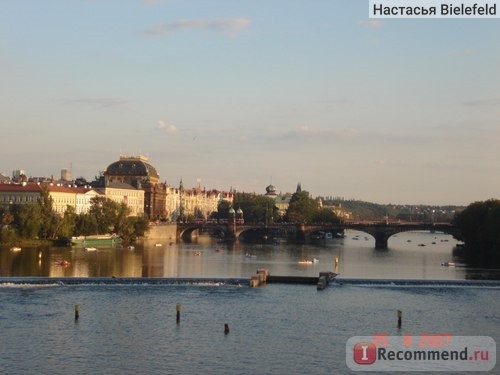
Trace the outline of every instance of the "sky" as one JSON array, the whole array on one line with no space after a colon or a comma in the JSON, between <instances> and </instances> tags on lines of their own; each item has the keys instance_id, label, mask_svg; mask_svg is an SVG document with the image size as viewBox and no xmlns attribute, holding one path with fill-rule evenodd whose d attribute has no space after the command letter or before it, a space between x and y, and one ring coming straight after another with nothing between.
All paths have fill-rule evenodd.
<instances>
[{"instance_id":1,"label":"sky","mask_svg":"<svg viewBox=\"0 0 500 375\"><path fill-rule=\"evenodd\" d=\"M192 187L262 193L271 182L279 192L294 192L298 183L313 196L334 196L380 203L458 205L500 197L500 19L368 19L368 0L0 0L0 172L10 176L15 169L24 169L28 176L60 176L60 169L71 168L72 176L91 180L121 155L145 155L168 185Z\"/></svg>"}]
</instances>

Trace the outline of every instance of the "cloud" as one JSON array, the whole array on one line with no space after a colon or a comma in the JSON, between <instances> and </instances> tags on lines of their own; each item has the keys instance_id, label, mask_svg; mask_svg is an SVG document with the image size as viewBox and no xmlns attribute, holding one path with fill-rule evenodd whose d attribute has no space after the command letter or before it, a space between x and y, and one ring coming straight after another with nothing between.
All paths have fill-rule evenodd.
<instances>
[{"instance_id":1,"label":"cloud","mask_svg":"<svg viewBox=\"0 0 500 375\"><path fill-rule=\"evenodd\" d=\"M156 36L168 35L179 31L197 29L207 30L222 33L231 36L236 36L251 24L251 20L245 17L236 17L238 18L214 19L182 19L169 23L163 23L154 25L143 33L144 35L153 37Z\"/></svg>"},{"instance_id":2,"label":"cloud","mask_svg":"<svg viewBox=\"0 0 500 375\"><path fill-rule=\"evenodd\" d=\"M156 129L157 129L164 132L169 134L176 133L178 130L175 125L171 124L167 124L164 120L158 120L156 127Z\"/></svg>"},{"instance_id":3,"label":"cloud","mask_svg":"<svg viewBox=\"0 0 500 375\"><path fill-rule=\"evenodd\" d=\"M76 98L68 100L67 102L71 103L91 106L101 108L105 108L122 106L128 103L126 100L120 98L104 97L83 97L81 98Z\"/></svg>"}]
</instances>

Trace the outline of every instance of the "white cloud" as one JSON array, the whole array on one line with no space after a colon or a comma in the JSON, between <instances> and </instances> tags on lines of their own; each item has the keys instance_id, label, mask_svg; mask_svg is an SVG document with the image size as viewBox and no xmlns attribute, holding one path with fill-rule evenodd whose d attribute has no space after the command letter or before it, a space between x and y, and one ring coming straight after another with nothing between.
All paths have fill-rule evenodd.
<instances>
[{"instance_id":1,"label":"white cloud","mask_svg":"<svg viewBox=\"0 0 500 375\"><path fill-rule=\"evenodd\" d=\"M164 132L169 134L176 133L178 130L175 125L171 124L167 124L164 120L158 120L156 127L156 129L157 129Z\"/></svg>"},{"instance_id":2,"label":"white cloud","mask_svg":"<svg viewBox=\"0 0 500 375\"><path fill-rule=\"evenodd\" d=\"M159 36L171 34L178 31L194 29L202 29L222 33L231 36L236 36L251 24L251 20L245 17L235 17L237 18L215 19L182 19L169 23L163 23L154 25L150 29L145 31L143 35L150 36Z\"/></svg>"}]
</instances>

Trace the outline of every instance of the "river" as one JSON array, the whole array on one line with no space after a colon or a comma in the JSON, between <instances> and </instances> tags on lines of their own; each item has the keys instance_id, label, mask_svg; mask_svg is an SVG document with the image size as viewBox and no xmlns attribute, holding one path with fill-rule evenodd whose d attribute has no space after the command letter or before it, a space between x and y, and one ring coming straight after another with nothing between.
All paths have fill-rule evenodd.
<instances>
[{"instance_id":1,"label":"river","mask_svg":"<svg viewBox=\"0 0 500 375\"><path fill-rule=\"evenodd\" d=\"M200 238L194 243L161 244L145 243L132 250L103 248L88 252L82 248L64 249L23 249L15 254L4 248L0 254L0 329L2 336L0 350L0 373L17 374L200 374L352 374L346 363L346 341L353 336L446 333L463 336L489 336L498 342L500 338L500 282L480 283L467 279L494 278L498 270L473 269L461 264L454 267L442 267L441 262L455 260L451 252L456 242L450 236L437 233L405 233L391 239L387 251L374 250L374 239L360 232L347 231L345 238L313 245L274 245L219 244L208 238ZM245 281L259 268L268 268L271 274L317 276L320 270L335 270L335 257L339 280L320 292L314 286L274 284L250 289ZM402 330L396 327L396 310L404 312ZM76 285L65 281L59 277L83 277ZM56 282L42 283L37 277L56 277ZM299 265L299 260L317 258L319 262ZM74 307L80 305L80 319L74 320ZM180 324L175 318L177 304L181 305ZM156 284L147 278L170 278ZM229 335L223 332L224 323L230 327ZM191 280L175 283L176 278L186 278ZM66 266L59 265L62 259L71 263ZM223 277L227 282L211 280Z\"/></svg>"}]
</instances>

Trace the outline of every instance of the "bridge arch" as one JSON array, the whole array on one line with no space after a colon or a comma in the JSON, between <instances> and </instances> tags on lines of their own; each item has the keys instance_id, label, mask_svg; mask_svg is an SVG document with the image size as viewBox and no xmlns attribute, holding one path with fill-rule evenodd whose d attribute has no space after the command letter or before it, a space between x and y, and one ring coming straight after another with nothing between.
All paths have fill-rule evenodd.
<instances>
[{"instance_id":1,"label":"bridge arch","mask_svg":"<svg viewBox=\"0 0 500 375\"><path fill-rule=\"evenodd\" d=\"M399 223L392 224L386 223L374 223L372 224L360 223L345 224L345 229L355 229L372 235L375 239L375 249L388 249L388 239L392 236L398 233L413 231L438 231L455 236L457 232L456 227L448 223L439 224L427 223L407 223L403 224Z\"/></svg>"}]
</instances>

